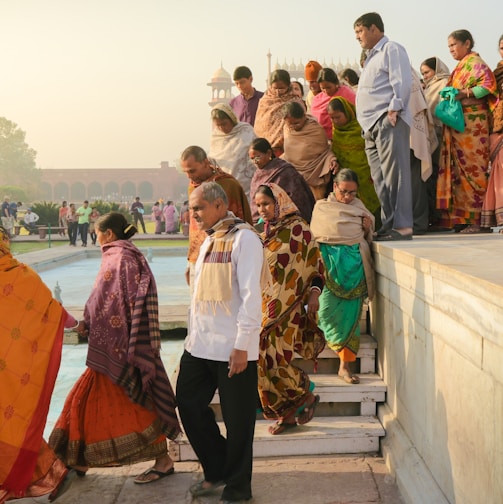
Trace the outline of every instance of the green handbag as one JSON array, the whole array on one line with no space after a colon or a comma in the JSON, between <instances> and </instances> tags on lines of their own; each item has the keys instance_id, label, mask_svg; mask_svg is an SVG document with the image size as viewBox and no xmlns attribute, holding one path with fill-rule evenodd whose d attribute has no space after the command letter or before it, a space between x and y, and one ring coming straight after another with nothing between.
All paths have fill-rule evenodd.
<instances>
[{"instance_id":1,"label":"green handbag","mask_svg":"<svg viewBox=\"0 0 503 504\"><path fill-rule=\"evenodd\" d=\"M442 89L439 93L443 99L439 102L435 108L434 115L446 125L460 132L464 132L465 128L465 124L461 102L455 99L460 90L449 86Z\"/></svg>"}]
</instances>

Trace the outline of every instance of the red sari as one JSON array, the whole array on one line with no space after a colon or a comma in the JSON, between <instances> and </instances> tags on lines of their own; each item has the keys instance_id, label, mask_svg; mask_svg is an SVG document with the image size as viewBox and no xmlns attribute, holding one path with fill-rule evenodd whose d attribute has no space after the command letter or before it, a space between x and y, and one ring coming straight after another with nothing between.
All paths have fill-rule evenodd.
<instances>
[{"instance_id":1,"label":"red sari","mask_svg":"<svg viewBox=\"0 0 503 504\"><path fill-rule=\"evenodd\" d=\"M157 291L153 275L143 254L131 243L125 240L117 240L103 246L103 259L94 287L85 307L84 318L89 331L88 368L75 384L67 398L62 412L51 434L49 444L67 465L95 467L116 464L128 464L156 458L167 453L166 438L175 439L181 431L176 415L174 394L159 354L160 348Z\"/></svg>"}]
</instances>

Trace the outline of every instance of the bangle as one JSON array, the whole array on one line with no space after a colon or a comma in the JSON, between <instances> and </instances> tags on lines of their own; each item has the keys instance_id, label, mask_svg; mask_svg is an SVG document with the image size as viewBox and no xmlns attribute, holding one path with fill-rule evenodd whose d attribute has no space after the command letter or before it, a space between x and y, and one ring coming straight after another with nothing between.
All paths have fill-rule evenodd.
<instances>
[{"instance_id":1,"label":"bangle","mask_svg":"<svg viewBox=\"0 0 503 504\"><path fill-rule=\"evenodd\" d=\"M77 320L76 325L70 328L71 329L75 329L79 326L80 322L81 321Z\"/></svg>"},{"instance_id":2,"label":"bangle","mask_svg":"<svg viewBox=\"0 0 503 504\"><path fill-rule=\"evenodd\" d=\"M470 90L471 89L467 88L466 93L467 94L466 98L469 98L470 94Z\"/></svg>"},{"instance_id":3,"label":"bangle","mask_svg":"<svg viewBox=\"0 0 503 504\"><path fill-rule=\"evenodd\" d=\"M322 292L320 288L317 286L311 286L311 291L316 290L320 293Z\"/></svg>"}]
</instances>

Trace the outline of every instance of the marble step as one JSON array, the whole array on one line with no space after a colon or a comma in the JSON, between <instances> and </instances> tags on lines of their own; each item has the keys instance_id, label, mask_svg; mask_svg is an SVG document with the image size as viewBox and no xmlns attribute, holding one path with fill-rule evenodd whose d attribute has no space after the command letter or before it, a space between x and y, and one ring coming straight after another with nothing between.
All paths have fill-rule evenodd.
<instances>
[{"instance_id":1,"label":"marble step","mask_svg":"<svg viewBox=\"0 0 503 504\"><path fill-rule=\"evenodd\" d=\"M385 431L377 418L370 416L358 416L356 417L316 417L308 424L294 428L285 433L278 435L270 435L267 429L272 422L264 420L257 421L256 425L254 443L254 458L286 456L340 454L370 453L379 451L379 438L385 436ZM187 439L184 435L180 441L176 443L170 441L169 448L171 457L176 461L189 461L197 459ZM221 421L218 425L225 436L225 426Z\"/></svg>"},{"instance_id":2,"label":"marble step","mask_svg":"<svg viewBox=\"0 0 503 504\"><path fill-rule=\"evenodd\" d=\"M356 416L374 416L377 412L377 403L385 401L386 386L381 378L375 374L360 375L360 384L354 385L345 383L338 375L315 374L310 376L316 386L314 393L320 395L320 402L316 410L316 417L321 416L329 417ZM211 406L214 411L218 421L222 420L218 391L212 401ZM256 419L263 418L259 414Z\"/></svg>"},{"instance_id":3,"label":"marble step","mask_svg":"<svg viewBox=\"0 0 503 504\"><path fill-rule=\"evenodd\" d=\"M375 339L368 334L364 333L360 337L360 346L356 361L351 367L353 372L362 374L375 373L375 367L377 343ZM317 374L333 374L338 372L339 364L339 359L337 354L326 345L324 349L318 358ZM311 375L314 371L314 362L303 360L299 355L294 361L295 365Z\"/></svg>"}]
</instances>

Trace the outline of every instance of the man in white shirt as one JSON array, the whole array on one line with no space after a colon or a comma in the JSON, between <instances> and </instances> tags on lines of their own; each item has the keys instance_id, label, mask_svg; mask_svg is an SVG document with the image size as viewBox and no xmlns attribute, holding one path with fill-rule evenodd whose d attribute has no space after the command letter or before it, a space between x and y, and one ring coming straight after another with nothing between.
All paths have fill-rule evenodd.
<instances>
[{"instance_id":1,"label":"man in white shirt","mask_svg":"<svg viewBox=\"0 0 503 504\"><path fill-rule=\"evenodd\" d=\"M29 233L29 235L36 234L37 232L37 228L36 223L39 219L39 217L36 213L32 212L31 208L27 208L27 210L24 216L23 221L23 226Z\"/></svg>"},{"instance_id":2,"label":"man in white shirt","mask_svg":"<svg viewBox=\"0 0 503 504\"><path fill-rule=\"evenodd\" d=\"M262 244L254 229L227 210L228 200L225 192L217 182L202 183L191 193L189 201L190 211L199 228L206 231L207 236L201 247L195 267L194 293L191 302L190 322L177 382L177 400L181 419L188 438L203 467L205 478L189 488L194 497L208 494L225 484L220 503L231 504L251 499L252 451L257 401L257 364L261 323L261 279L264 257ZM227 438L222 436L209 404L218 388Z\"/></svg>"}]
</instances>

